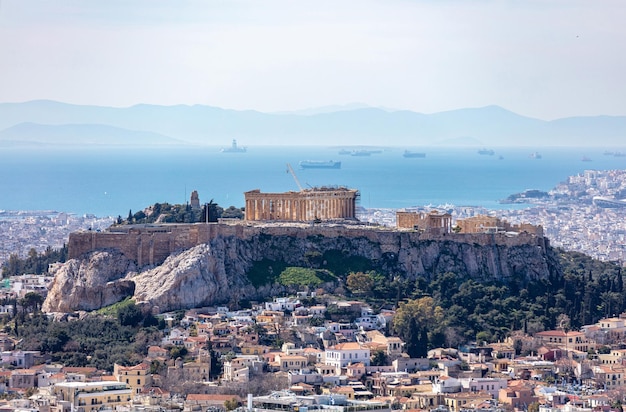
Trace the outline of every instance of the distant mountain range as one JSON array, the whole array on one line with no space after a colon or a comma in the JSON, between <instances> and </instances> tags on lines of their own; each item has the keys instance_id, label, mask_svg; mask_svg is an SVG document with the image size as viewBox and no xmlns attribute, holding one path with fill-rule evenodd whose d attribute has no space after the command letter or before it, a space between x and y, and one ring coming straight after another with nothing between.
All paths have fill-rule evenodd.
<instances>
[{"instance_id":1,"label":"distant mountain range","mask_svg":"<svg viewBox=\"0 0 626 412\"><path fill-rule=\"evenodd\" d=\"M241 145L345 145L426 146L441 145L472 146L577 146L622 147L626 145L626 116L585 116L546 121L525 117L496 106L462 109L431 114L424 114L408 111L366 107L359 105L336 106L286 113L263 113L256 111L238 111L200 105L178 105L174 106L138 105L126 108L74 105L52 101L40 100L21 103L0 103L0 145L68 145L150 145L195 144L219 146L229 146L232 139L237 139Z\"/></svg>"},{"instance_id":2,"label":"distant mountain range","mask_svg":"<svg viewBox=\"0 0 626 412\"><path fill-rule=\"evenodd\" d=\"M33 144L78 145L162 145L183 144L183 141L164 136L158 133L146 131L136 131L107 125L93 124L79 124L47 125L36 123L24 122L0 131L0 145Z\"/></svg>"}]
</instances>

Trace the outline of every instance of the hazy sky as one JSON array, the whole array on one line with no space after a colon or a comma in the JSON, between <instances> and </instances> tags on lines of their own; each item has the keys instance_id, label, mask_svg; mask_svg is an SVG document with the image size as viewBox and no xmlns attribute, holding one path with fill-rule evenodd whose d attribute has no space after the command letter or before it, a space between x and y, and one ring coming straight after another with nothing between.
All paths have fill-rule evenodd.
<instances>
[{"instance_id":1,"label":"hazy sky","mask_svg":"<svg viewBox=\"0 0 626 412\"><path fill-rule=\"evenodd\" d=\"M426 113L496 104L523 115L544 119L581 115L626 115L626 2L622 0L379 0L240 0L101 0L0 0L0 102L18 102L39 99L52 99L70 103L118 106L146 103L167 105L196 104L271 112L359 102L371 105Z\"/></svg>"}]
</instances>

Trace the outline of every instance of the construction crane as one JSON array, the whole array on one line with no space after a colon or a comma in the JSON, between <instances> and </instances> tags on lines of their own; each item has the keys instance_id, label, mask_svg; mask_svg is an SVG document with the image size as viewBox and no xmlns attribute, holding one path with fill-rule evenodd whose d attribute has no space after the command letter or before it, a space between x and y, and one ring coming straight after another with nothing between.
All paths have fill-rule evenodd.
<instances>
[{"instance_id":1,"label":"construction crane","mask_svg":"<svg viewBox=\"0 0 626 412\"><path fill-rule=\"evenodd\" d=\"M298 179L296 174L292 167L288 162L287 164L288 172L292 175L301 193L302 192L305 191L304 190ZM318 216L317 209L317 205L315 205L316 210L315 213L314 220L313 218L312 224L317 224L322 223L322 221Z\"/></svg>"},{"instance_id":2,"label":"construction crane","mask_svg":"<svg viewBox=\"0 0 626 412\"><path fill-rule=\"evenodd\" d=\"M299 181L292 167L288 162L287 164L288 172L292 175L298 187L301 192L304 190Z\"/></svg>"}]
</instances>

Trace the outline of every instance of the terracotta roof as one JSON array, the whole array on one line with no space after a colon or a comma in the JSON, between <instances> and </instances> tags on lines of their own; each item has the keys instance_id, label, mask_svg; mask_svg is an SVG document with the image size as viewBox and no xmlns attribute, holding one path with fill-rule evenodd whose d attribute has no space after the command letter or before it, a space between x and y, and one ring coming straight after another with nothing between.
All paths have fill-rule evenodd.
<instances>
[{"instance_id":1,"label":"terracotta roof","mask_svg":"<svg viewBox=\"0 0 626 412\"><path fill-rule=\"evenodd\" d=\"M185 340L185 341L190 342L205 342L206 340L206 336L199 336L195 337L187 337Z\"/></svg>"},{"instance_id":2,"label":"terracotta roof","mask_svg":"<svg viewBox=\"0 0 626 412\"><path fill-rule=\"evenodd\" d=\"M101 378L102 381L117 381L117 380L114 376L110 375L103 375Z\"/></svg>"},{"instance_id":3,"label":"terracotta roof","mask_svg":"<svg viewBox=\"0 0 626 412\"><path fill-rule=\"evenodd\" d=\"M120 370L124 371L131 370L145 370L149 369L150 366L146 363L144 362L142 362L138 364L137 365L125 367L125 366L118 365L119 369Z\"/></svg>"},{"instance_id":4,"label":"terracotta roof","mask_svg":"<svg viewBox=\"0 0 626 412\"><path fill-rule=\"evenodd\" d=\"M169 392L162 389L163 388L157 387L143 387L141 393L144 394L151 394L163 397L165 396L169 396Z\"/></svg>"},{"instance_id":5,"label":"terracotta roof","mask_svg":"<svg viewBox=\"0 0 626 412\"><path fill-rule=\"evenodd\" d=\"M344 342L346 343L341 343L333 346L328 349L330 350L357 350L362 349L362 345L361 345L357 342Z\"/></svg>"}]
</instances>

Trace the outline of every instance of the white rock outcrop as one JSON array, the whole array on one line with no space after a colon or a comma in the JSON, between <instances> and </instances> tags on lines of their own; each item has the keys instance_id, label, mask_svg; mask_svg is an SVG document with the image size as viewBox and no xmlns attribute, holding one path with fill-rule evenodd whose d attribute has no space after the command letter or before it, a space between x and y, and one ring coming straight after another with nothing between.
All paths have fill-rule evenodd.
<instances>
[{"instance_id":1,"label":"white rock outcrop","mask_svg":"<svg viewBox=\"0 0 626 412\"><path fill-rule=\"evenodd\" d=\"M72 259L65 263L57 270L46 299L41 307L44 312L69 312L77 310L92 310L113 304L126 296L132 295L134 290L134 284L122 278L129 273L137 270L135 264L118 251L110 250L103 250L90 253L88 259Z\"/></svg>"},{"instance_id":2,"label":"white rock outcrop","mask_svg":"<svg viewBox=\"0 0 626 412\"><path fill-rule=\"evenodd\" d=\"M173 310L212 304L218 302L225 302L238 297L254 294L254 288L249 283L242 272L227 274L224 267L224 259L214 257L211 248L207 243L169 257L163 264L153 269L134 275L128 276L127 280L132 280L135 284L134 298L137 303L143 303L152 306L158 306L160 310Z\"/></svg>"}]
</instances>

